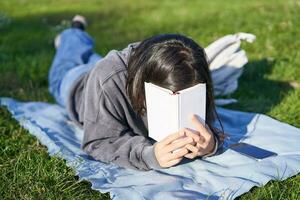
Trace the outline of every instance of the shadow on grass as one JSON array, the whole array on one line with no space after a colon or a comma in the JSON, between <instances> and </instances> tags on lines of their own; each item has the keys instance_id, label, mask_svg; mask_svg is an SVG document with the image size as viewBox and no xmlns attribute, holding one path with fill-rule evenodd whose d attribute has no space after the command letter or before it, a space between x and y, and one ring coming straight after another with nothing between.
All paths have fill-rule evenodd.
<instances>
[{"instance_id":1,"label":"shadow on grass","mask_svg":"<svg viewBox=\"0 0 300 200\"><path fill-rule=\"evenodd\" d=\"M11 96L26 100L48 100L53 103L52 98L45 94L48 86L48 71L52 61L55 51L53 43L53 38L69 24L62 23L64 19L71 20L75 12L59 12L50 14L34 15L20 18L12 19L10 23L0 28L0 32L4 37L0 50L1 57L0 64L0 73L3 78L0 82L1 86L1 96ZM141 40L150 35L169 32L178 32L176 21L161 25L151 20L140 25L127 23L130 17L125 17L128 10L137 12L139 16L143 11L129 6L127 12L113 9L107 11L91 12L87 12L83 13L87 18L90 24L86 31L95 39L96 44L95 51L100 54L104 55L111 49L123 49L128 43ZM265 59L251 61L244 67L244 71L242 75L239 79L239 85L238 90L230 97L237 98L239 102L225 107L239 110L255 112L266 113L279 103L292 88L288 83L271 80L267 78L276 62L277 61ZM36 95L35 93L39 88L43 90L42 94ZM140 23L137 19L135 23ZM19 94L22 92L26 94Z\"/></svg>"},{"instance_id":2,"label":"shadow on grass","mask_svg":"<svg viewBox=\"0 0 300 200\"><path fill-rule=\"evenodd\" d=\"M232 109L245 111L262 113L266 114L270 111L281 102L290 91L294 89L288 82L277 81L268 79L268 75L272 72L273 68L276 63L276 60L270 60L266 58L262 58L264 59L251 61L244 66L244 71L242 75L239 79L239 85L237 90L231 97L238 99L238 103L230 105L224 107Z\"/></svg>"}]
</instances>

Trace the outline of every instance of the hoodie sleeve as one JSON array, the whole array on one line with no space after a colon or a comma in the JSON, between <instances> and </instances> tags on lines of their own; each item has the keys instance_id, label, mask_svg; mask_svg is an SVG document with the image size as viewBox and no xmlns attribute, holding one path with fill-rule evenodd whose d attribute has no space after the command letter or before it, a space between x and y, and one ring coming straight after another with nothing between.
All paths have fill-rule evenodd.
<instances>
[{"instance_id":1,"label":"hoodie sleeve","mask_svg":"<svg viewBox=\"0 0 300 200\"><path fill-rule=\"evenodd\" d=\"M84 127L84 135L82 147L84 151L95 159L107 163L113 163L119 166L142 171L147 171L151 169L162 169L157 160L154 153L154 145L152 141L141 135L136 134L128 125L125 117L122 113L122 106L118 100L123 98L112 92L118 90L117 86L111 87L109 92L104 90L93 77L88 80L86 92L84 122L83 129Z\"/></svg>"}]
</instances>

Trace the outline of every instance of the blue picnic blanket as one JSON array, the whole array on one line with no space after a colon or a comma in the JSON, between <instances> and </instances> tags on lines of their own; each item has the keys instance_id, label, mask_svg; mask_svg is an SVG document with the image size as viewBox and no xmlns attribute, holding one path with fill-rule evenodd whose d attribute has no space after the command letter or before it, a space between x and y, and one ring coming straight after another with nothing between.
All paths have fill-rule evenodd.
<instances>
[{"instance_id":1,"label":"blue picnic blanket","mask_svg":"<svg viewBox=\"0 0 300 200\"><path fill-rule=\"evenodd\" d=\"M48 154L58 156L66 160L68 166L72 167L81 180L86 180L92 183L92 189L97 190L103 193L110 192L111 199L132 199L190 199L233 199L249 190L254 186L262 186L271 180L283 180L300 172L300 129L278 121L262 114L235 111L218 107L217 110L226 131L230 136L223 151L218 155L204 159L183 159L181 164L167 169L146 171L139 171L123 168L113 164L107 164L95 160L83 152L80 148L83 132L68 119L66 110L56 104L51 104L43 102L20 102L10 98L0 98L0 105L6 106L18 122L48 148ZM235 143L241 141L276 152L279 156L266 158L260 162L235 152L227 147L230 143Z\"/></svg>"}]
</instances>

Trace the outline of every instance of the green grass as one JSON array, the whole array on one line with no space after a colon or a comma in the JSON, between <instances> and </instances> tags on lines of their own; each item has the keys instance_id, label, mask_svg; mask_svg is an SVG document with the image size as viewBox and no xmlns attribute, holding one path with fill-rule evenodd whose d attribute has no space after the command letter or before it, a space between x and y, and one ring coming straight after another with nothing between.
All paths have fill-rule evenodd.
<instances>
[{"instance_id":1,"label":"green grass","mask_svg":"<svg viewBox=\"0 0 300 200\"><path fill-rule=\"evenodd\" d=\"M182 33L194 38L198 43L204 46L224 35L241 31L254 33L257 37L256 43L242 45L249 57L249 61L239 82L239 89L231 96L238 99L239 103L226 107L245 111L260 112L300 128L300 39L300 5L299 1L284 0L280 1L263 1L259 0L245 1L232 0L228 1L215 0L207 1L132 1L128 0L120 1L108 1L92 0L88 1L70 0L53 1L49 0L1 0L0 5L0 96L7 96L26 101L40 101L55 102L47 90L47 75L54 53L53 38L67 23L62 20L70 20L74 14L80 13L86 16L90 24L87 30L95 39L96 43L95 51L103 55L112 49L121 49L131 42L141 40L150 35L161 33ZM5 108L0 107L0 199L109 199L108 193L104 194L90 189L92 185L85 181L79 181L72 169L66 167L65 161L54 157L49 157L45 147L39 144L36 138L20 127ZM300 199L300 174L284 181L271 181L265 187L255 188L240 197L240 199Z\"/></svg>"}]
</instances>

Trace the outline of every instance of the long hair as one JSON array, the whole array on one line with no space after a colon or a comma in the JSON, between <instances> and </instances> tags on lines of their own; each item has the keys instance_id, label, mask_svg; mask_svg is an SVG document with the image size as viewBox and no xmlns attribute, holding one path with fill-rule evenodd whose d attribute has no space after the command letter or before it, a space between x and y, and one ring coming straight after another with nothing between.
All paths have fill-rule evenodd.
<instances>
[{"instance_id":1,"label":"long hair","mask_svg":"<svg viewBox=\"0 0 300 200\"><path fill-rule=\"evenodd\" d=\"M134 49L129 58L128 65L128 73L126 85L126 90L128 94L134 110L140 116L144 115L147 109L146 107L144 82L150 82L175 92L195 85L199 83L206 83L206 123L213 132L217 135L218 130L212 126L213 121L217 118L223 130L222 125L216 111L214 101L212 81L206 54L203 48L191 39L183 35L177 34L162 34L153 36L144 40Z\"/></svg>"}]
</instances>

